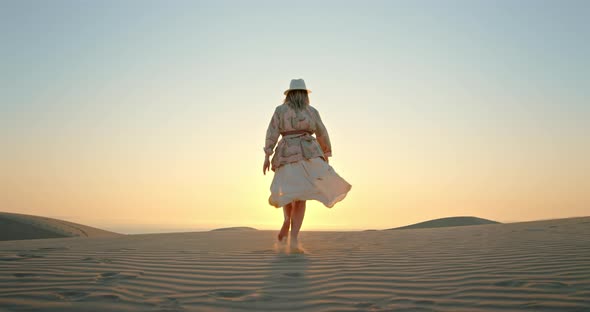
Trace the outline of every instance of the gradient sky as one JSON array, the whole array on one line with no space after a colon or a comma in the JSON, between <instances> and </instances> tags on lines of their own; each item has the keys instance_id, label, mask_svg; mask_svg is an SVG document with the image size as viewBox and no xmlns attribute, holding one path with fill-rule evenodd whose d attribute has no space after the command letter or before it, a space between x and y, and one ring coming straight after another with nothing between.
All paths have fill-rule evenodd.
<instances>
[{"instance_id":1,"label":"gradient sky","mask_svg":"<svg viewBox=\"0 0 590 312\"><path fill-rule=\"evenodd\" d=\"M301 1L285 3L267 1L0 1L0 210L46 216L129 233L238 226L277 229L282 222L282 212L267 204L272 174L262 175L264 134L273 111L292 78L304 78L312 93L310 98L328 128L333 146L332 167L354 186L346 199L331 210L310 201L302 230L389 228L445 216L470 215L506 222L590 215L590 1Z\"/></svg>"}]
</instances>

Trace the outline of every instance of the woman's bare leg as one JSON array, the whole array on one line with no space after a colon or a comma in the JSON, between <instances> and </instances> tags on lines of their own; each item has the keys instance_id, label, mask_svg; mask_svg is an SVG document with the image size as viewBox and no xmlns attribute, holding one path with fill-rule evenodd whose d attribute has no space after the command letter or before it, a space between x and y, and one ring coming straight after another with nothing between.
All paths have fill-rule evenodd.
<instances>
[{"instance_id":1,"label":"woman's bare leg","mask_svg":"<svg viewBox=\"0 0 590 312\"><path fill-rule=\"evenodd\" d=\"M291 221L291 214L293 210L294 202L288 204L283 207L284 215L284 222L278 235L278 240L281 241L284 237L288 235L290 225Z\"/></svg>"},{"instance_id":2,"label":"woman's bare leg","mask_svg":"<svg viewBox=\"0 0 590 312\"><path fill-rule=\"evenodd\" d=\"M298 235L304 218L306 206L306 201L296 201L291 214L291 243L298 243Z\"/></svg>"}]
</instances>

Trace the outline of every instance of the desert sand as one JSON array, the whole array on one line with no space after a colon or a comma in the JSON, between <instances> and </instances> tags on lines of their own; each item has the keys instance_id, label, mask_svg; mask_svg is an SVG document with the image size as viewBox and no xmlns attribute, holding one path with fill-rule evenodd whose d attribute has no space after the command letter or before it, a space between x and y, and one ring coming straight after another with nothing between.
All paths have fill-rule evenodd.
<instances>
[{"instance_id":1,"label":"desert sand","mask_svg":"<svg viewBox=\"0 0 590 312\"><path fill-rule=\"evenodd\" d=\"M242 230L86 238L64 238L0 242L0 311L316 311L590 311L590 217L532 222L388 231L334 232L303 231L300 238L305 253L289 253L289 249L275 243L276 231Z\"/></svg>"}]
</instances>

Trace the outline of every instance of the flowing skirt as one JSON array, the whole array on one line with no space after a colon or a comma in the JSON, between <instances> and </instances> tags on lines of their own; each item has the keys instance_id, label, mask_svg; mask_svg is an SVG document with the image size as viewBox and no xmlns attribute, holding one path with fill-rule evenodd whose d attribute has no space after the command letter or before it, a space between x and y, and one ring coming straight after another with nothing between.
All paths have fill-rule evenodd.
<instances>
[{"instance_id":1,"label":"flowing skirt","mask_svg":"<svg viewBox=\"0 0 590 312\"><path fill-rule=\"evenodd\" d=\"M269 198L269 204L277 208L282 207L296 200L317 200L323 203L326 207L331 208L338 202L344 199L351 188L351 185L336 173L333 168L320 157L308 159L286 164L278 168L275 172L273 180L270 187L271 195Z\"/></svg>"}]
</instances>

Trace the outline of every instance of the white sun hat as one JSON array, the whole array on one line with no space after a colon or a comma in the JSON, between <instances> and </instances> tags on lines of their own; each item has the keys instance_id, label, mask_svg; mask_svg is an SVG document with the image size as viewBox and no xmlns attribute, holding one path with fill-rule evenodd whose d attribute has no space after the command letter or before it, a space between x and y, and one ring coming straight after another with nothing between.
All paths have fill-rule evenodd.
<instances>
[{"instance_id":1,"label":"white sun hat","mask_svg":"<svg viewBox=\"0 0 590 312\"><path fill-rule=\"evenodd\" d=\"M306 93L311 93L311 90L308 90L303 79L292 79L290 83L289 89L288 89L284 92L285 96L289 91L294 90L305 90L308 92Z\"/></svg>"}]
</instances>

